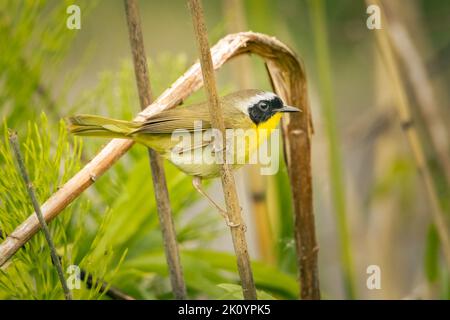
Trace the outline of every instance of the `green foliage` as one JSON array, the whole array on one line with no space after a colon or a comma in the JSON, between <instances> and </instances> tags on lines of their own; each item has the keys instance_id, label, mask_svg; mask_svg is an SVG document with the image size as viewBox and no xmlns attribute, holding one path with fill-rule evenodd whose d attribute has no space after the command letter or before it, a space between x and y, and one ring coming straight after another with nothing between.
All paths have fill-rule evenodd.
<instances>
[{"instance_id":1,"label":"green foliage","mask_svg":"<svg viewBox=\"0 0 450 320\"><path fill-rule=\"evenodd\" d=\"M296 274L297 270L294 234L293 214L291 196L291 191L289 185L289 178L287 174L287 169L284 161L280 161L280 168L275 177L275 183L276 185L275 189L277 194L278 216L279 223L278 221L279 230L277 230L277 235L274 239L279 239L276 244L278 259L278 264L281 270L283 270L292 274Z\"/></svg>"},{"instance_id":2,"label":"green foliage","mask_svg":"<svg viewBox=\"0 0 450 320\"><path fill-rule=\"evenodd\" d=\"M235 257L231 253L217 252L211 250L195 249L184 250L184 248L181 252L181 258L183 265L186 283L191 296L201 295L207 295L212 298L219 299L223 298L224 293L221 284L226 283L235 285L238 280ZM284 273L274 268L259 262L253 262L252 265L256 286L267 293L281 299L296 299L298 288L294 277ZM158 252L143 253L135 258L126 260L122 268L124 275L120 271L117 277L119 282L121 277L126 278L137 274L146 274L150 282L154 281L155 275L167 275L166 261L162 250Z\"/></svg>"},{"instance_id":3,"label":"green foliage","mask_svg":"<svg viewBox=\"0 0 450 320\"><path fill-rule=\"evenodd\" d=\"M0 2L0 53L0 81L2 88L0 92L1 118L8 116L10 126L19 129L27 120L36 119L42 111L46 111L54 120L59 119L59 111L57 105L61 97L54 96L48 89L48 83L52 82L68 86L73 79L68 73L62 80L60 73L52 77L52 72L56 71L76 34L67 29L65 22L67 17L66 8L72 1L58 1L54 2L42 1L18 1L9 0ZM97 1L83 1L77 2L83 9L83 14L87 16Z\"/></svg>"},{"instance_id":4,"label":"green foliage","mask_svg":"<svg viewBox=\"0 0 450 320\"><path fill-rule=\"evenodd\" d=\"M53 129L47 122L46 117L42 114L40 124L29 123L26 134L21 133L23 150L25 163L36 191L37 197L41 202L52 194L69 178L80 169L81 140L67 137L67 131L63 122ZM0 296L4 298L25 299L58 299L64 297L50 257L50 253L43 234L39 233L21 249L17 253L0 274ZM96 244L102 236L102 230L107 228L107 220L87 242L84 238L89 232L86 227L85 220L90 211L89 201L83 199L63 211L50 225L50 230L58 251L61 257L64 271L69 266L75 264L92 275L94 279L100 278L110 280L114 273L114 268L110 264L113 255L109 253L101 256L95 256ZM1 165L0 184L0 225L3 235L8 235L33 212L32 206L27 194L25 186L16 167L8 140L7 123L3 128L4 136L0 145L0 161ZM80 298L97 298L101 296L97 287L92 290L82 289L76 292L75 297ZM90 250L85 254L80 256L78 243L83 243ZM51 141L55 141L56 145L52 148ZM58 135L51 135L55 130ZM93 270L92 265L98 266Z\"/></svg>"},{"instance_id":5,"label":"green foliage","mask_svg":"<svg viewBox=\"0 0 450 320\"><path fill-rule=\"evenodd\" d=\"M430 224L428 230L426 239L426 243L424 259L424 264L425 274L427 279L429 283L434 284L441 283L440 294L440 298L446 300L450 300L450 281L449 276L450 272L440 262L441 257L440 252L440 243L436 228L433 224Z\"/></svg>"},{"instance_id":6,"label":"green foliage","mask_svg":"<svg viewBox=\"0 0 450 320\"><path fill-rule=\"evenodd\" d=\"M434 225L430 225L427 235L426 247L425 256L425 271L428 281L433 282L437 280L439 276L439 250L440 244L438 235L436 229Z\"/></svg>"},{"instance_id":7,"label":"green foliage","mask_svg":"<svg viewBox=\"0 0 450 320\"><path fill-rule=\"evenodd\" d=\"M317 63L319 86L321 94L321 103L322 111L328 143L329 164L330 168L329 170L331 189L331 194L333 201L333 205L337 220L337 225L339 232L340 249L341 253L342 276L345 288L347 298L351 299L355 299L355 289L353 269L353 258L351 246L350 235L347 222L347 210L346 187L344 177L339 134L337 120L336 103L335 105L332 77L330 51L328 45L328 38L325 9L326 5L322 0L310 0L309 3L312 20L312 24L315 37L315 46L317 57L316 61Z\"/></svg>"},{"instance_id":8,"label":"green foliage","mask_svg":"<svg viewBox=\"0 0 450 320\"><path fill-rule=\"evenodd\" d=\"M241 286L240 286L233 284L220 284L219 287L225 290L226 293L219 299L225 300L229 300L231 299L238 300L243 300L243 295ZM258 290L257 293L258 300L275 300L273 299L275 298L263 291Z\"/></svg>"}]
</instances>

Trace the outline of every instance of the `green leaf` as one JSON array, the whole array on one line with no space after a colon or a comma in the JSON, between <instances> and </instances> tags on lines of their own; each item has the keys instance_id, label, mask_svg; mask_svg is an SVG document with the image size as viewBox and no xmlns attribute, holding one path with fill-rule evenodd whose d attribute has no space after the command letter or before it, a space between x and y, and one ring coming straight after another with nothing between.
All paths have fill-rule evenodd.
<instances>
[{"instance_id":1,"label":"green leaf","mask_svg":"<svg viewBox=\"0 0 450 320\"><path fill-rule=\"evenodd\" d=\"M294 276L290 275L262 262L252 261L252 267L255 283L257 288L265 290L286 299L296 299L298 295L298 285ZM236 259L234 255L229 253L206 250L190 250L188 251L183 251L184 255L194 258L198 261L208 262L211 268L218 269L234 273L237 281L237 272Z\"/></svg>"},{"instance_id":2,"label":"green leaf","mask_svg":"<svg viewBox=\"0 0 450 320\"><path fill-rule=\"evenodd\" d=\"M427 233L425 255L425 272L428 282L435 282L439 277L439 250L440 246L439 239L436 228L433 224L430 224Z\"/></svg>"},{"instance_id":3,"label":"green leaf","mask_svg":"<svg viewBox=\"0 0 450 320\"><path fill-rule=\"evenodd\" d=\"M223 283L225 284L220 284L217 286L225 290L227 292L221 297L219 298L222 300L232 299L239 300L243 300L243 296L242 287L239 285L227 283ZM258 300L275 300L275 298L266 292L265 292L261 290L257 290L257 294Z\"/></svg>"}]
</instances>

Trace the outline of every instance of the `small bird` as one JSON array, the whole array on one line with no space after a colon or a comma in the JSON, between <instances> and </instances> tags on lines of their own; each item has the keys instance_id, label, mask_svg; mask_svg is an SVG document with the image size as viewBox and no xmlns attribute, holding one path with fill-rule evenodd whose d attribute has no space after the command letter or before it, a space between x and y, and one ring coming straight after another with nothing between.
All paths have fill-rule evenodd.
<instances>
[{"instance_id":1,"label":"small bird","mask_svg":"<svg viewBox=\"0 0 450 320\"><path fill-rule=\"evenodd\" d=\"M174 150L180 147L179 142L173 138L173 133L177 130L193 133L200 131L208 134L212 129L207 101L189 106L180 105L175 108L161 112L143 121L126 121L113 119L92 115L79 115L68 118L69 131L76 135L131 139L155 150L164 158L170 161L182 171L189 175L193 176L193 187L210 201L226 219L228 225L233 226L228 220L226 212L202 189L201 180L219 176L222 164L217 162L199 163L187 160L183 157L173 157ZM284 112L296 112L301 111L294 107L285 105L281 99L274 93L260 90L250 89L235 92L220 98L219 102L222 109L226 129L254 129L257 135L256 145L237 145L234 154L241 160L248 159L277 126ZM181 150L177 150L177 154L189 155L189 152L209 150L214 154L222 150L214 150L214 140L194 139L194 143L182 146ZM232 169L236 169L243 165L243 161L236 161L231 164Z\"/></svg>"}]
</instances>

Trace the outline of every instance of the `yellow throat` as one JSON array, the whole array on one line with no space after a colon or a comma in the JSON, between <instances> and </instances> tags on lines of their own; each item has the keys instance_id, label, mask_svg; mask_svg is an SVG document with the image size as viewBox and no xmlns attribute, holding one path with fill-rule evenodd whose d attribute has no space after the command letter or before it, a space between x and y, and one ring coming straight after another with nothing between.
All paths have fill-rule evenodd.
<instances>
[{"instance_id":1,"label":"yellow throat","mask_svg":"<svg viewBox=\"0 0 450 320\"><path fill-rule=\"evenodd\" d=\"M263 142L269 138L272 133L274 129L276 129L281 119L282 115L281 113L276 113L276 114L266 121L261 123L257 125L255 124L253 128L256 129L256 134L257 140L256 147L255 145L251 146L247 145L246 152L246 159L248 160L251 154L257 150L261 144Z\"/></svg>"}]
</instances>

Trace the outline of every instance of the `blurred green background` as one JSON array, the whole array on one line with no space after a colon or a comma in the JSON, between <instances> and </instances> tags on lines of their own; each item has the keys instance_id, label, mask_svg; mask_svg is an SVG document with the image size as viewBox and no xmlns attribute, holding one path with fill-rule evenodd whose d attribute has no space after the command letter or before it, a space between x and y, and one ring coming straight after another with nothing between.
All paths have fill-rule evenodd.
<instances>
[{"instance_id":1,"label":"blurred green background","mask_svg":"<svg viewBox=\"0 0 450 320\"><path fill-rule=\"evenodd\" d=\"M319 271L322 294L324 299L358 299L450 298L449 269L440 253L439 239L433 227L426 192L398 119L390 76L380 58L373 31L366 28L367 5L364 1L298 0L203 1L211 45L230 32L251 30L272 35L288 45L303 59L307 70L315 133L312 140L314 201L319 249ZM18 130L29 170L42 203L92 157L107 141L99 139L80 139L68 136L61 118L76 113L87 113L129 119L139 111L123 1L24 1L0 0L0 110L2 139L0 143L0 226L3 238L32 212L23 184L14 166L6 133L7 127ZM169 299L171 295L145 148L137 145L50 225L65 268L74 263L98 280L105 281L136 299ZM424 67L437 108L424 108L403 59L397 58L407 96L433 178L442 210L449 220L450 196L448 174L441 158L449 160L450 19L450 2L437 0L384 1L393 19L406 29L419 58L413 65ZM256 283L262 298L295 299L298 293L289 187L286 170L283 165L276 176L258 177L255 168L245 168L236 173L240 200L248 229L247 235ZM189 298L239 298L238 277L229 233L221 218L193 189L189 178L167 163L167 176ZM140 1L140 11L153 91L157 97L197 59L197 50L186 0ZM37 234L0 272L0 299L62 299L63 295L42 234ZM271 89L262 60L253 56L236 58L217 72L219 90L223 95L245 87ZM81 9L81 30L68 30L66 7L76 3ZM369 290L366 285L369 265L378 265L381 270L381 290ZM98 284L91 288L84 283L81 289L74 291L75 297L87 299L106 298ZM221 199L220 180L208 184L214 197ZM253 203L252 193L265 192L265 204ZM204 100L204 94L201 90L185 102ZM444 128L437 136L435 128Z\"/></svg>"}]
</instances>

